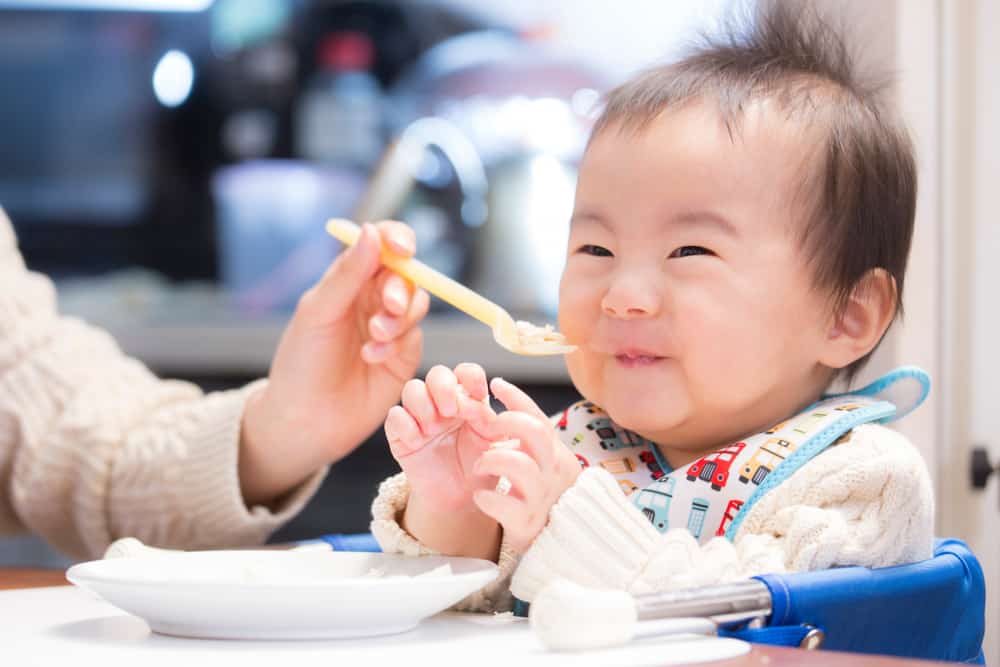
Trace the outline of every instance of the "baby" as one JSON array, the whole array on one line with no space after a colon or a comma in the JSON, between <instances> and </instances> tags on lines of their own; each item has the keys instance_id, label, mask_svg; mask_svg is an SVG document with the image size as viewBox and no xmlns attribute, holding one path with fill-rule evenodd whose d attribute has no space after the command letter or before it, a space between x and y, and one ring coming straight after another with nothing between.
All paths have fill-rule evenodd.
<instances>
[{"instance_id":1,"label":"baby","mask_svg":"<svg viewBox=\"0 0 1000 667\"><path fill-rule=\"evenodd\" d=\"M932 552L933 502L929 476L918 452L900 433L879 425L912 408L926 395L926 377L917 369L905 369L850 395L824 396L833 379L852 380L898 314L914 218L916 179L912 150L905 131L852 72L842 41L823 24L777 3L748 32L712 42L680 62L646 72L611 92L582 159L560 293L559 328L578 349L565 357L573 384L585 399L550 420L522 390L472 364L432 368L425 381L411 380L385 422L386 435L403 473L385 481L373 506L373 532L385 551L481 557L500 563L502 578L465 601L463 609L500 611L511 607L512 596L529 602L555 577L640 593L727 581L757 574L856 564L874 567L928 558ZM891 388L898 401L907 382L919 391L900 406L880 396ZM488 401L488 390L508 409L495 415Z\"/></svg>"}]
</instances>

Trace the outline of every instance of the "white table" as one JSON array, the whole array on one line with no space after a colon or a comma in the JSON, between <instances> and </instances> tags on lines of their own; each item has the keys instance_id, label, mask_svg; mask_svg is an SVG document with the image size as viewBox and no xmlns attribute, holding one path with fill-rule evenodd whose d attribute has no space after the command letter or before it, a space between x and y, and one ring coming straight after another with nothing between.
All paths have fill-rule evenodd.
<instances>
[{"instance_id":1,"label":"white table","mask_svg":"<svg viewBox=\"0 0 1000 667\"><path fill-rule=\"evenodd\" d=\"M199 665L253 667L260 665L321 665L333 667L360 665L450 665L523 667L561 665L584 667L592 665L668 665L687 655L702 660L719 660L744 654L748 646L734 640L715 638L667 638L637 642L625 647L597 652L570 654L549 653L539 643L525 620L509 616L445 613L432 617L410 632L384 637L328 641L231 641L176 638L152 633L143 620L126 614L89 592L70 586L0 591L0 664L23 666L81 665L145 667Z\"/></svg>"}]
</instances>

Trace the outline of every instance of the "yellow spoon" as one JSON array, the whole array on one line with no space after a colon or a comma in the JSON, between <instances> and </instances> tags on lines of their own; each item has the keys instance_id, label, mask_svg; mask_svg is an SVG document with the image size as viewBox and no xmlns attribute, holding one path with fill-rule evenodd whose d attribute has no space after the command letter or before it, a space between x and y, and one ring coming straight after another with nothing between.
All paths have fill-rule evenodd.
<instances>
[{"instance_id":1,"label":"yellow spoon","mask_svg":"<svg viewBox=\"0 0 1000 667\"><path fill-rule=\"evenodd\" d=\"M382 263L400 275L490 327L497 343L506 349L517 354L537 356L569 353L575 350L575 346L566 344L564 336L553 330L551 326L539 327L523 321L515 322L506 310L472 290L448 277L416 259L404 259L383 248L381 255ZM360 227L352 221L341 219L330 219L326 225L326 231L346 245L355 245L360 235Z\"/></svg>"}]
</instances>

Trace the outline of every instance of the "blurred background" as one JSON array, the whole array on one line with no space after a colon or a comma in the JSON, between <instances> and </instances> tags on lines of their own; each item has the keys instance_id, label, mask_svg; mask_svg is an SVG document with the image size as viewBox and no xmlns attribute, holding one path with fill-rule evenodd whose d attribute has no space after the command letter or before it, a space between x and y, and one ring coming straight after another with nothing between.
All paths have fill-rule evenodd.
<instances>
[{"instance_id":1,"label":"blurred background","mask_svg":"<svg viewBox=\"0 0 1000 667\"><path fill-rule=\"evenodd\" d=\"M263 374L295 302L340 250L321 225L330 216L404 219L416 229L420 257L533 322L554 322L557 286L578 161L602 93L639 69L679 57L701 32L717 30L721 21L747 20L757 0L491 0L103 0L0 0L0 202L13 220L27 264L57 280L62 310L109 329L123 347L164 376L187 379L210 390L237 386ZM939 497L939 534L967 538L985 564L990 582L1000 584L998 481L987 473L1000 457L1000 421L991 407L1000 323L993 291L1000 234L990 219L991 185L1000 175L1000 136L990 120L999 116L1000 6L987 0L812 0L846 29L865 67L897 77L892 96L913 133L920 163L921 192L905 305L907 313L860 382L905 362L927 367L937 383L929 405L900 426L920 447L932 468ZM525 387L552 411L576 397L559 358L519 358L495 347L486 328L436 302L425 327L425 367L471 360ZM365 529L376 483L396 470L379 433L334 469L305 512L273 537L276 542ZM32 538L0 538L0 564L63 565L69 561ZM982 466L976 479L970 472L974 455Z\"/></svg>"},{"instance_id":2,"label":"blurred background","mask_svg":"<svg viewBox=\"0 0 1000 667\"><path fill-rule=\"evenodd\" d=\"M341 249L321 224L330 216L405 220L416 229L420 258L534 322L554 321L557 289L579 158L601 93L642 66L674 56L703 29L742 6L731 1L641 4L642 22L604 2L504 2L442 1L230 0L55 2L0 2L0 87L7 91L0 112L0 202L13 220L27 263L57 280L62 310L108 328L126 349L163 375L191 380L208 389L229 388L266 373L276 342L300 294L317 279ZM426 326L425 366L479 359L492 373L526 384L552 411L575 398L560 358L521 358L496 347L487 328L436 300ZM334 471L309 509L274 538L296 539L333 531L365 531L376 483L395 470L380 433ZM26 539L17 555L0 545L0 559L37 559L43 547Z\"/></svg>"}]
</instances>

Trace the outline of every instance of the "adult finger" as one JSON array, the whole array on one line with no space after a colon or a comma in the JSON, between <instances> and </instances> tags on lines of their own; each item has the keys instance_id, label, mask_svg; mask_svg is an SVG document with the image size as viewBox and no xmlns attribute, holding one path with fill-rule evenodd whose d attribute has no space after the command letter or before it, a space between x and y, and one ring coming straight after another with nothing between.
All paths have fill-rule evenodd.
<instances>
[{"instance_id":1,"label":"adult finger","mask_svg":"<svg viewBox=\"0 0 1000 667\"><path fill-rule=\"evenodd\" d=\"M415 254L416 246L415 234L410 226L401 222L388 220L376 223L375 226L379 234L381 241L388 250L404 257L409 257Z\"/></svg>"},{"instance_id":2,"label":"adult finger","mask_svg":"<svg viewBox=\"0 0 1000 667\"><path fill-rule=\"evenodd\" d=\"M403 318L402 329L401 333L405 333L421 322L428 312L430 304L430 298L428 293L421 289L416 289L411 298L408 310Z\"/></svg>"},{"instance_id":3,"label":"adult finger","mask_svg":"<svg viewBox=\"0 0 1000 667\"><path fill-rule=\"evenodd\" d=\"M402 317L384 310L379 311L369 319L368 327L371 338L377 342L388 342L405 335L425 317L429 308L429 296L422 290L417 290L409 302L408 310Z\"/></svg>"},{"instance_id":4,"label":"adult finger","mask_svg":"<svg viewBox=\"0 0 1000 667\"><path fill-rule=\"evenodd\" d=\"M380 282L378 292L381 296L381 307L394 316L401 316L406 313L410 305L413 289L409 282L400 276L387 269L383 269L380 274L384 273L384 277L379 276Z\"/></svg>"},{"instance_id":5,"label":"adult finger","mask_svg":"<svg viewBox=\"0 0 1000 667\"><path fill-rule=\"evenodd\" d=\"M320 281L303 296L299 306L305 309L310 317L320 317L338 319L348 310L379 269L379 255L380 247L377 233L371 224L362 225L361 232L357 242L343 251L326 271Z\"/></svg>"},{"instance_id":6,"label":"adult finger","mask_svg":"<svg viewBox=\"0 0 1000 667\"><path fill-rule=\"evenodd\" d=\"M415 368L419 364L422 347L422 332L420 328L412 328L400 337L384 342L369 340L361 347L361 357L368 364L380 364L401 357L410 367ZM399 377L400 382L412 378L412 370L408 370L406 377Z\"/></svg>"}]
</instances>

